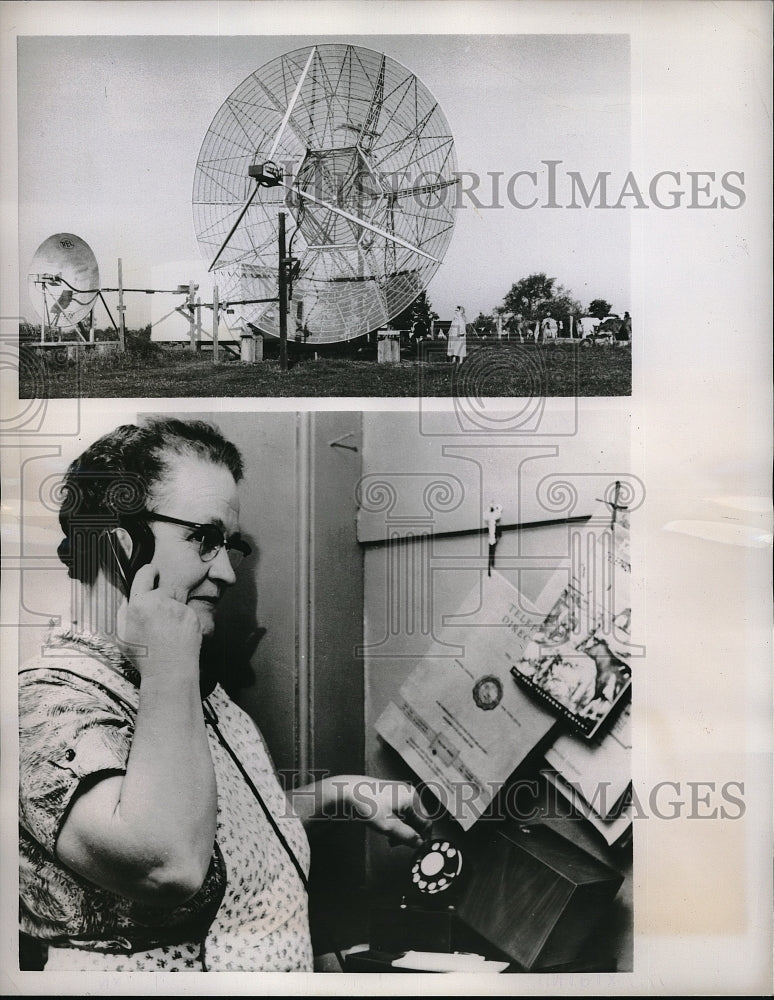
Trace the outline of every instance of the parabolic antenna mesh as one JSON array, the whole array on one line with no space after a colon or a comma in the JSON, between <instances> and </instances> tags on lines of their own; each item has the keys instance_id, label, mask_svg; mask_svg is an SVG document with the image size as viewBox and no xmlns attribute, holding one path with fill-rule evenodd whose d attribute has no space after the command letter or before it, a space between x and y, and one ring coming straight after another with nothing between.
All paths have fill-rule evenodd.
<instances>
[{"instance_id":1,"label":"parabolic antenna mesh","mask_svg":"<svg viewBox=\"0 0 774 1000\"><path fill-rule=\"evenodd\" d=\"M93 251L83 239L71 233L57 233L47 238L38 248L30 264L28 274L28 294L33 307L41 320L48 326L62 331L73 328L90 313L100 289L98 265Z\"/></svg>"},{"instance_id":2,"label":"parabolic antenna mesh","mask_svg":"<svg viewBox=\"0 0 774 1000\"><path fill-rule=\"evenodd\" d=\"M197 162L193 188L194 227L202 255L209 265L218 256L216 272L221 301L272 298L278 294L278 212L286 211L289 248L300 263L289 311L288 336L315 344L348 340L380 328L407 307L428 284L445 254L454 228L456 165L453 138L442 110L424 85L409 70L378 52L350 45L328 44L298 49L273 60L244 80L218 110L205 136ZM268 335L279 336L278 303L254 303L234 306L239 315ZM280 167L284 178L279 186L258 188L248 169L269 159ZM229 233L253 194L254 198L229 239Z\"/></svg>"}]
</instances>

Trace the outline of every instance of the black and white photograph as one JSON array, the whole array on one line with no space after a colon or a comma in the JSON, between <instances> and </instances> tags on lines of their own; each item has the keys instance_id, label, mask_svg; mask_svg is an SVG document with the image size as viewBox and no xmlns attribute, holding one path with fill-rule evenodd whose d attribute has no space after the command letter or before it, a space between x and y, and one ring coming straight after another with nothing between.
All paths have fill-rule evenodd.
<instances>
[{"instance_id":1,"label":"black and white photograph","mask_svg":"<svg viewBox=\"0 0 774 1000\"><path fill-rule=\"evenodd\" d=\"M608 842L603 808L598 831L575 813L542 774L555 743L575 737L559 715L530 703L507 672L525 633L536 633L554 574L585 578L572 553L611 532L610 518L595 516L593 494L624 495L633 518L643 499L637 483L619 471L628 464L625 444L588 457L608 417L588 408L576 436L532 435L521 444L460 443L458 456L443 454L456 429L454 414L438 414L419 429L414 414L378 411L141 415L102 432L65 466L45 459L24 472L24 521L36 527L29 546L49 568L33 572L25 591L19 706L21 940L30 963L38 946L46 971L388 971L409 952L433 952L434 967L455 971L463 961L479 971L632 970L631 827ZM476 660L505 691L484 714L475 707L469 665ZM492 879L537 881L488 910ZM502 508L501 535L492 547L481 512L488 495ZM433 870L452 844L459 878ZM598 785L612 784L631 763L622 759ZM538 924L533 915L555 892L560 898ZM424 736L432 769L413 759ZM401 729L388 721L398 704L404 712ZM427 958L417 955L403 967L421 971ZM489 854L501 851L499 874Z\"/></svg>"},{"instance_id":2,"label":"black and white photograph","mask_svg":"<svg viewBox=\"0 0 774 1000\"><path fill-rule=\"evenodd\" d=\"M0 973L4 995L767 995L774 987L772 960L772 178L771 4L761 2L562 0L285 0L23 2L1 2L0 457L2 472Z\"/></svg>"},{"instance_id":3,"label":"black and white photograph","mask_svg":"<svg viewBox=\"0 0 774 1000\"><path fill-rule=\"evenodd\" d=\"M629 269L631 213L647 197L674 203L675 178L663 177L642 194L627 162L631 137L630 44L627 34L417 36L411 34L359 37L33 37L18 40L20 256L29 263L19 291L26 321L19 328L28 363L20 394L35 393L41 369L56 371L50 392L69 396L480 396L630 395L633 326Z\"/></svg>"}]
</instances>

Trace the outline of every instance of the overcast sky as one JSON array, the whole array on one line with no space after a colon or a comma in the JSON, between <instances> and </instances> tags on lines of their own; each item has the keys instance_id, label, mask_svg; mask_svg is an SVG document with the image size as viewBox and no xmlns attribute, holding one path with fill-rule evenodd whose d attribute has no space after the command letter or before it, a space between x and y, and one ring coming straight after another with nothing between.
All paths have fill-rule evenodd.
<instances>
[{"instance_id":1,"label":"overcast sky","mask_svg":"<svg viewBox=\"0 0 774 1000\"><path fill-rule=\"evenodd\" d=\"M629 41L627 35L369 36L206 37L152 36L23 37L18 46L20 294L21 313L33 314L26 291L26 272L37 246L53 232L73 232L86 240L97 254L103 286L117 284L117 258L122 257L125 285L157 288L199 279L207 298L210 286L200 259L192 223L191 190L199 150L207 128L224 100L247 76L284 52L317 42L347 42L379 50L414 72L440 103L454 136L459 169L483 178L477 195L485 206L492 202L490 172L502 173L500 207L480 208L464 196L449 251L427 290L434 307L444 319L460 301L471 318L498 305L515 280L541 270L569 289L585 308L593 297L607 298L618 313L629 307L629 210L542 208L548 196L546 160L559 160L557 201L570 201L566 171L579 171L590 189L599 171L610 171L619 190L630 165ZM504 196L508 179L519 170L539 173L537 191L522 177L515 194L526 204L537 194L539 206L519 210ZM132 328L150 320L150 297L135 296L128 299L127 324Z\"/></svg>"}]
</instances>

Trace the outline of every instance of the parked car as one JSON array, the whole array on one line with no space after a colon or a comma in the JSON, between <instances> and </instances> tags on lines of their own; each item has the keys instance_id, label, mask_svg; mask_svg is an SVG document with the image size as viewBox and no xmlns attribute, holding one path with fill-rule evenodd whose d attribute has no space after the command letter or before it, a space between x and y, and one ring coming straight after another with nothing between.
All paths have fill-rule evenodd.
<instances>
[{"instance_id":1,"label":"parked car","mask_svg":"<svg viewBox=\"0 0 774 1000\"><path fill-rule=\"evenodd\" d=\"M597 317L591 316L581 316L578 320L576 326L576 331L578 338L582 340L590 338L594 336L601 321Z\"/></svg>"},{"instance_id":2,"label":"parked car","mask_svg":"<svg viewBox=\"0 0 774 1000\"><path fill-rule=\"evenodd\" d=\"M623 320L616 314L611 314L603 319L597 329L597 334L609 332L614 337L616 336Z\"/></svg>"},{"instance_id":3,"label":"parked car","mask_svg":"<svg viewBox=\"0 0 774 1000\"><path fill-rule=\"evenodd\" d=\"M622 321L616 314L612 314L601 320L591 316L581 317L578 325L582 347L588 347L599 344L608 344L613 343Z\"/></svg>"}]
</instances>

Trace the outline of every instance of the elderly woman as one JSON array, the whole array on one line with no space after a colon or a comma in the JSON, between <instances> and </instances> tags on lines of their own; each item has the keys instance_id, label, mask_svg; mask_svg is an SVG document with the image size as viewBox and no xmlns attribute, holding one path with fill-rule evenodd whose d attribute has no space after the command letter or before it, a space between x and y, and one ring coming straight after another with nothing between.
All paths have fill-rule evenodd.
<instances>
[{"instance_id":1,"label":"elderly woman","mask_svg":"<svg viewBox=\"0 0 774 1000\"><path fill-rule=\"evenodd\" d=\"M244 472L238 450L208 424L168 419L120 427L88 448L67 470L59 519L65 536L58 552L75 583L72 627L53 632L43 654L20 671L20 916L22 933L47 945L46 970L311 970L312 958L307 907L308 843L304 826L342 806L399 842L419 844L428 825L413 789L401 783L367 784L373 793L368 800L356 775L330 779L285 797L255 723L200 668L201 646L213 633L218 600L235 581L234 562L250 551L240 535L238 485Z\"/></svg>"}]
</instances>

